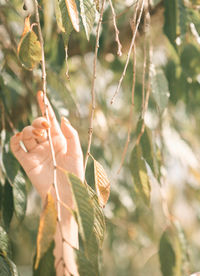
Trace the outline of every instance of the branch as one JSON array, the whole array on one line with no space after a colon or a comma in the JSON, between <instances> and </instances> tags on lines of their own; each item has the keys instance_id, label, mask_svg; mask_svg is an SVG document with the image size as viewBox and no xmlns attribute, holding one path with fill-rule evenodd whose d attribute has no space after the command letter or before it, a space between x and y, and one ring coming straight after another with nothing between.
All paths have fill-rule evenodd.
<instances>
[{"instance_id":1,"label":"branch","mask_svg":"<svg viewBox=\"0 0 200 276\"><path fill-rule=\"evenodd\" d=\"M113 0L109 0L110 5L113 17L113 23L115 31L115 39L117 43L118 47L118 51L117 52L118 56L121 56L122 55L122 51L120 50L122 50L122 46L119 39L119 31L117 27L116 20L116 16L112 1Z\"/></svg>"},{"instance_id":2,"label":"branch","mask_svg":"<svg viewBox=\"0 0 200 276\"><path fill-rule=\"evenodd\" d=\"M130 137L132 126L132 120L134 105L134 97L135 91L136 73L136 47L134 44L133 51L133 78L132 87L131 100L131 104L129 116L128 129L127 138L122 155L120 166L117 172L117 174L119 174L124 163L124 162L128 148L128 146L130 142Z\"/></svg>"},{"instance_id":3,"label":"branch","mask_svg":"<svg viewBox=\"0 0 200 276\"><path fill-rule=\"evenodd\" d=\"M136 36L137 32L141 19L142 13L144 8L144 4L145 0L142 0L142 2L139 13L138 19L136 24L135 31L134 31L130 47L129 46L129 50L128 53L127 58L123 72L120 79L116 90L111 100L111 104L113 104L115 98L119 91L123 80L125 76L130 59L130 58L135 41ZM138 0L137 7L138 7L139 2Z\"/></svg>"},{"instance_id":4,"label":"branch","mask_svg":"<svg viewBox=\"0 0 200 276\"><path fill-rule=\"evenodd\" d=\"M85 166L85 172L86 170L87 164L91 146L93 130L93 124L95 108L96 101L95 96L95 81L97 76L96 75L96 68L97 58L99 46L100 28L101 28L103 15L104 9L105 4L106 0L103 0L98 23L96 33L96 38L95 51L93 63L93 70L92 85L91 92L92 104L92 108L90 116L90 124L88 134L88 145L86 154L84 168Z\"/></svg>"}]
</instances>

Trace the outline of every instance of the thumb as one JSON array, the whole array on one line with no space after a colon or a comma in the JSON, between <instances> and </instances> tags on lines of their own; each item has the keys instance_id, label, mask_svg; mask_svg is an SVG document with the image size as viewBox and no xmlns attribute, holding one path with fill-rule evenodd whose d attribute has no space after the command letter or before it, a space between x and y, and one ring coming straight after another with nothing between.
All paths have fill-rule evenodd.
<instances>
[{"instance_id":1,"label":"thumb","mask_svg":"<svg viewBox=\"0 0 200 276\"><path fill-rule=\"evenodd\" d=\"M67 154L71 156L77 156L82 157L82 152L79 138L78 133L72 126L69 121L69 120L63 117L61 119L61 129L63 134L67 141Z\"/></svg>"}]
</instances>

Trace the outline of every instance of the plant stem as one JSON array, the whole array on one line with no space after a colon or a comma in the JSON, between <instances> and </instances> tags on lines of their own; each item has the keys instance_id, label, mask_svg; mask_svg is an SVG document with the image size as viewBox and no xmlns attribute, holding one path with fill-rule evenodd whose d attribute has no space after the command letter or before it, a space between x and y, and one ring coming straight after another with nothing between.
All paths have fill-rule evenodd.
<instances>
[{"instance_id":1,"label":"plant stem","mask_svg":"<svg viewBox=\"0 0 200 276\"><path fill-rule=\"evenodd\" d=\"M96 68L97 58L99 46L100 28L101 28L103 15L104 9L105 4L106 0L103 0L98 23L97 27L96 36L95 52L94 56L93 65L93 74L92 81L91 96L92 100L91 105L92 103L92 108L90 116L90 124L88 134L88 144L87 151L86 153L84 166L86 171L87 164L91 146L92 141L93 127L94 115L96 102L95 95L95 89L96 73Z\"/></svg>"}]
</instances>

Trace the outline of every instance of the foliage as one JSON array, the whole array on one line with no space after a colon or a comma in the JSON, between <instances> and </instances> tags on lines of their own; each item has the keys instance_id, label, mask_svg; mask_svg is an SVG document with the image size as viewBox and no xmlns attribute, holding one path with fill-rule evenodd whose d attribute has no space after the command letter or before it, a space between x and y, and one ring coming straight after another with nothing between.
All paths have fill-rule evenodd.
<instances>
[{"instance_id":1,"label":"foliage","mask_svg":"<svg viewBox=\"0 0 200 276\"><path fill-rule=\"evenodd\" d=\"M84 155L88 147L88 128L90 134L91 110L95 107L91 151L86 171L86 182L82 183L77 177L66 172L77 207L73 214L78 222L80 237L80 250L75 250L77 264L80 275L138 275L170 276L189 275L200 270L199 260L200 254L200 246L198 240L200 187L199 141L200 67L200 19L199 0L152 0L149 7L145 5L135 42L136 68L133 55L122 79L121 87L111 106L110 101L115 92L126 62L126 58L134 31L134 23L130 27L130 22L142 1L113 1L117 26L113 22L113 13L109 0L105 6L102 27L99 20L103 1L91 0L44 0L39 2L39 13L45 48L45 60L47 71L47 91L57 116L69 116L70 120L79 133ZM21 167L12 155L9 144L10 138L16 131L20 131L39 114L36 102L36 91L42 88L41 71L41 43L35 18L34 1L0 0L0 110L1 114L0 127L1 134L0 163L0 275L18 275L15 263L22 275L54 275L53 237L56 223L56 213L53 199L48 197L47 204L41 212L39 198ZM118 27L123 56L117 57L117 29ZM91 101L91 83L94 83L95 103ZM96 41L98 25L101 39ZM37 253L33 261L32 258L37 242ZM117 174L122 158L124 161L121 170ZM98 59L94 60L94 52L98 53ZM92 72L95 64L96 73ZM134 84L134 71L136 79Z\"/></svg>"}]
</instances>

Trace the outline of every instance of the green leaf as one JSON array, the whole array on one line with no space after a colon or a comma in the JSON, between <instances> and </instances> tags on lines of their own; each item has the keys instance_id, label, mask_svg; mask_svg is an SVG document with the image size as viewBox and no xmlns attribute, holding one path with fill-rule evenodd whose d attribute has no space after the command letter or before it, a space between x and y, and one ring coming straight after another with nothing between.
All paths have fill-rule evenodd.
<instances>
[{"instance_id":1,"label":"green leaf","mask_svg":"<svg viewBox=\"0 0 200 276\"><path fill-rule=\"evenodd\" d=\"M175 276L174 271L176 263L176 256L170 240L168 235L167 231L165 231L162 236L160 242L159 254L161 270L163 276Z\"/></svg>"},{"instance_id":2,"label":"green leaf","mask_svg":"<svg viewBox=\"0 0 200 276\"><path fill-rule=\"evenodd\" d=\"M52 242L51 245L48 250L40 260L40 262L37 270L36 271L33 266L33 270L33 276L44 276L46 275L51 276L55 276L56 274L54 264L54 257L53 252L54 246L54 242ZM35 264L35 261L34 262Z\"/></svg>"},{"instance_id":3,"label":"green leaf","mask_svg":"<svg viewBox=\"0 0 200 276\"><path fill-rule=\"evenodd\" d=\"M72 190L76 205L77 209L76 208L77 213L79 228L81 236L86 246L91 234L92 234L94 222L94 211L92 202L90 198L85 184L83 184L79 178L74 175L70 173L68 175Z\"/></svg>"},{"instance_id":4,"label":"green leaf","mask_svg":"<svg viewBox=\"0 0 200 276\"><path fill-rule=\"evenodd\" d=\"M21 171L18 171L18 172L14 180L13 187L14 204L14 208L15 212L17 218L21 221L23 220L25 215L27 203L27 198L26 183L25 179Z\"/></svg>"},{"instance_id":5,"label":"green leaf","mask_svg":"<svg viewBox=\"0 0 200 276\"><path fill-rule=\"evenodd\" d=\"M157 167L155 155L155 151L153 145L152 136L152 132L146 125L145 128L144 132L141 137L140 142L142 150L142 154L146 162L147 162L155 176L156 178L158 173L157 171L158 169ZM144 122L145 121L141 119L138 121L137 128L137 134L138 136L140 132Z\"/></svg>"},{"instance_id":6,"label":"green leaf","mask_svg":"<svg viewBox=\"0 0 200 276\"><path fill-rule=\"evenodd\" d=\"M40 62L42 57L41 54L41 46L39 41L38 40L37 36L33 30L32 29L26 33L22 38L18 48L18 52L19 58L22 64L28 69L32 69Z\"/></svg>"},{"instance_id":7,"label":"green leaf","mask_svg":"<svg viewBox=\"0 0 200 276\"><path fill-rule=\"evenodd\" d=\"M76 250L76 254L77 260L76 260L78 268L79 275L82 276L86 276L84 275L91 276L98 276L98 272L96 271L94 266L92 262L88 260L83 251L81 250Z\"/></svg>"},{"instance_id":8,"label":"green leaf","mask_svg":"<svg viewBox=\"0 0 200 276\"><path fill-rule=\"evenodd\" d=\"M10 184L8 180L6 180L6 181L3 188L3 195L2 210L2 214L3 220L6 230L9 228L10 223L12 219L14 209L13 200L13 189Z\"/></svg>"},{"instance_id":9,"label":"green leaf","mask_svg":"<svg viewBox=\"0 0 200 276\"><path fill-rule=\"evenodd\" d=\"M44 255L50 247L53 240L56 229L57 218L57 214L53 197L48 192L45 204L43 210L41 214L38 232L37 237L37 251L35 264L35 268L37 271L39 264L40 260Z\"/></svg>"},{"instance_id":10,"label":"green leaf","mask_svg":"<svg viewBox=\"0 0 200 276\"><path fill-rule=\"evenodd\" d=\"M155 101L161 113L162 113L167 106L170 93L169 92L168 82L164 73L161 69L153 69L151 73L151 79L152 93Z\"/></svg>"},{"instance_id":11,"label":"green leaf","mask_svg":"<svg viewBox=\"0 0 200 276\"><path fill-rule=\"evenodd\" d=\"M136 193L138 194L147 206L149 206L150 202L150 197L151 189L149 181L149 176L148 178L146 166L144 159L142 157L142 150L140 145L136 145L133 150L131 156L130 164L130 168L134 182L134 185Z\"/></svg>"},{"instance_id":12,"label":"green leaf","mask_svg":"<svg viewBox=\"0 0 200 276\"><path fill-rule=\"evenodd\" d=\"M9 256L11 255L11 251L10 244L8 236L6 232L3 228L3 227L0 226L0 250L5 256Z\"/></svg>"},{"instance_id":13,"label":"green leaf","mask_svg":"<svg viewBox=\"0 0 200 276\"><path fill-rule=\"evenodd\" d=\"M165 20L164 25L164 32L173 46L176 48L176 42L175 42L177 34L176 32L177 24L177 5L176 1L178 0L164 0L164 6L165 10L164 15Z\"/></svg>"},{"instance_id":14,"label":"green leaf","mask_svg":"<svg viewBox=\"0 0 200 276\"><path fill-rule=\"evenodd\" d=\"M65 46L68 44L69 38L71 33L73 29L73 26L69 17L68 12L66 5L65 0L61 0L59 3L59 6L61 14L62 20L61 18L62 22L62 25L64 29L64 33L63 31L62 34ZM59 17L60 19L60 14ZM58 23L58 18L57 21Z\"/></svg>"},{"instance_id":15,"label":"green leaf","mask_svg":"<svg viewBox=\"0 0 200 276\"><path fill-rule=\"evenodd\" d=\"M86 35L87 39L89 40L90 35L95 21L96 15L96 11L95 4L93 0L80 0L80 2L81 16L82 20Z\"/></svg>"},{"instance_id":16,"label":"green leaf","mask_svg":"<svg viewBox=\"0 0 200 276\"><path fill-rule=\"evenodd\" d=\"M94 226L93 230L97 239L99 246L101 249L103 242L106 230L105 218L103 213L103 209L100 206L98 201L98 197L94 190L88 185L87 184L88 191L93 204L94 210Z\"/></svg>"}]
</instances>

